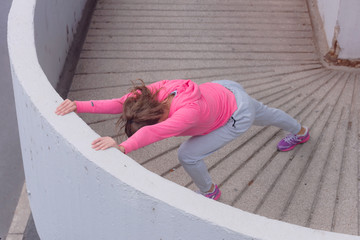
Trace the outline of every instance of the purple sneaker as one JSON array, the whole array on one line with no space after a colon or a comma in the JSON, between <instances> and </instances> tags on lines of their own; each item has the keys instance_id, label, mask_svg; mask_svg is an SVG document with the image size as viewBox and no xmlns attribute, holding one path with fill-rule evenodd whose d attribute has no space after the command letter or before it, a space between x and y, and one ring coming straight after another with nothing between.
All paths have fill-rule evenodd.
<instances>
[{"instance_id":1,"label":"purple sneaker","mask_svg":"<svg viewBox=\"0 0 360 240\"><path fill-rule=\"evenodd\" d=\"M308 141L310 137L308 128L306 127L305 126L306 131L304 135L289 134L289 135L284 138L279 142L277 147L279 151L289 151L293 149L296 145L307 142Z\"/></svg>"},{"instance_id":2,"label":"purple sneaker","mask_svg":"<svg viewBox=\"0 0 360 240\"><path fill-rule=\"evenodd\" d=\"M214 190L211 192L203 193L201 192L199 193L206 197L211 199L218 200L220 198L221 194L221 192L217 185L214 185Z\"/></svg>"}]
</instances>

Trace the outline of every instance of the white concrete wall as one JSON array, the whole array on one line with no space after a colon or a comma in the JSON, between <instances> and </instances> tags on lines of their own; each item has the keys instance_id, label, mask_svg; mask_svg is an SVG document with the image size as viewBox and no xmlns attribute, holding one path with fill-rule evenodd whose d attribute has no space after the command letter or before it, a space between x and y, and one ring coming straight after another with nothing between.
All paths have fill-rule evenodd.
<instances>
[{"instance_id":1,"label":"white concrete wall","mask_svg":"<svg viewBox=\"0 0 360 240\"><path fill-rule=\"evenodd\" d=\"M39 63L36 52L34 37L34 16L36 0L14 0L9 19L9 49L19 127L26 179L30 203L38 233L42 240L73 239L121 239L132 240L141 239L153 240L166 239L173 240L177 239L194 240L210 239L263 240L301 240L305 239L318 240L341 240L359 239L359 237L314 230L272 220L245 212L206 198L150 172L125 155L114 149L96 152L90 148L91 141L98 137L75 113L62 117L54 115L54 110L62 100L54 90ZM46 4L57 2L48 0Z\"/></svg>"},{"instance_id":2,"label":"white concrete wall","mask_svg":"<svg viewBox=\"0 0 360 240\"><path fill-rule=\"evenodd\" d=\"M329 49L332 45L332 41L334 36L334 30L336 26L339 8L340 0L330 0L332 1L326 0L317 0L318 7L321 18L322 18L324 30L326 35L328 45Z\"/></svg>"},{"instance_id":3,"label":"white concrete wall","mask_svg":"<svg viewBox=\"0 0 360 240\"><path fill-rule=\"evenodd\" d=\"M326 36L329 49L332 47L334 36L337 27L338 31L337 40L340 47L339 58L346 59L360 59L360 0L317 0L318 9L323 22L323 25Z\"/></svg>"},{"instance_id":4,"label":"white concrete wall","mask_svg":"<svg viewBox=\"0 0 360 240\"><path fill-rule=\"evenodd\" d=\"M360 0L341 0L339 10L338 23L339 21L340 30L338 38L338 41L341 49L339 54L339 58L346 59L360 59Z\"/></svg>"},{"instance_id":5,"label":"white concrete wall","mask_svg":"<svg viewBox=\"0 0 360 240\"><path fill-rule=\"evenodd\" d=\"M84 6L87 0L64 1L46 0L38 0L34 18L35 26L36 49L40 64L53 87L56 87L69 49L76 31L77 25L81 18Z\"/></svg>"}]
</instances>

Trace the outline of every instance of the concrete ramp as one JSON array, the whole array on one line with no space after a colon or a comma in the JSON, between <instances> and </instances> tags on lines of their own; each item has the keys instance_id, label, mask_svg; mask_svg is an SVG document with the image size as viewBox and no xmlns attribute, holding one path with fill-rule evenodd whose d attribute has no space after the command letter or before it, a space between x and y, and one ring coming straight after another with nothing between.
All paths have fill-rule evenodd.
<instances>
[{"instance_id":1,"label":"concrete ramp","mask_svg":"<svg viewBox=\"0 0 360 240\"><path fill-rule=\"evenodd\" d=\"M330 69L323 66L317 52L309 11L305 0L179 1L130 1L100 0L95 9L68 97L75 100L103 99L121 97L131 86L131 81L140 78L149 83L165 79L191 79L198 83L222 79L234 80L242 84L250 95L270 106L282 109L310 128L311 138L309 142L285 153L276 151L276 143L287 134L274 127L252 127L248 132L205 160L212 176L223 192L220 202L255 214L311 228L355 235L359 235L359 199L360 73L353 70L342 70ZM196 188L177 160L177 148L187 138L174 138L159 142L132 153L130 157L157 174L187 188ZM115 128L117 116L81 114L82 118L100 135L123 138Z\"/></svg>"}]
</instances>

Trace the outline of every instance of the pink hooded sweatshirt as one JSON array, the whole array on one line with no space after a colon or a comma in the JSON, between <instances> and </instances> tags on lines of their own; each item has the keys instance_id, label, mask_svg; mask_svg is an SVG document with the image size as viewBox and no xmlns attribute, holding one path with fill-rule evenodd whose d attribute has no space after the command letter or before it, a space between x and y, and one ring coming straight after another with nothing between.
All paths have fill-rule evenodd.
<instances>
[{"instance_id":1,"label":"pink hooded sweatshirt","mask_svg":"<svg viewBox=\"0 0 360 240\"><path fill-rule=\"evenodd\" d=\"M169 115L166 120L153 125L143 127L125 141L120 144L125 148L125 152L128 153L135 150L155 142L174 136L189 136L204 135L209 133L222 126L226 123L237 108L236 100L231 91L219 84L210 82L198 85L190 80L164 80L146 86L152 91L160 90L158 97L161 102L171 94L176 94L171 103ZM132 93L129 93L120 98L106 100L76 101L77 113L90 113L119 114L123 112L123 104L127 98Z\"/></svg>"}]
</instances>

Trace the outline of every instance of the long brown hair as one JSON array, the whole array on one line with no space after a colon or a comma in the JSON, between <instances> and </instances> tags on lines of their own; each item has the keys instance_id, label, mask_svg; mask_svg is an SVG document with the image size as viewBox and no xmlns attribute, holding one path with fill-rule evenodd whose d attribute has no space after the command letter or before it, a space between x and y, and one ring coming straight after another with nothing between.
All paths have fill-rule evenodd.
<instances>
[{"instance_id":1,"label":"long brown hair","mask_svg":"<svg viewBox=\"0 0 360 240\"><path fill-rule=\"evenodd\" d=\"M152 125L158 123L164 114L166 106L167 107L165 103L159 101L158 96L160 89L154 92L147 88L144 83L141 79L136 79L142 83L139 85L132 84L134 85L130 92L131 92L130 96L126 99L123 105L123 112L118 121L117 124L121 131L124 127L125 132L128 137L132 136L133 134L141 128L148 125Z\"/></svg>"}]
</instances>

